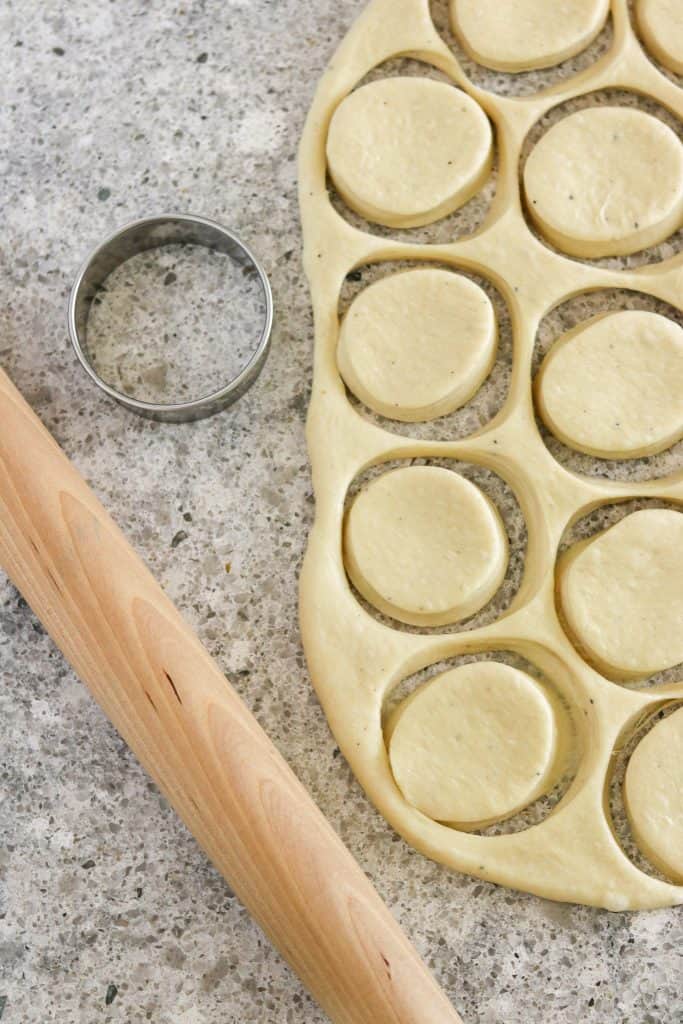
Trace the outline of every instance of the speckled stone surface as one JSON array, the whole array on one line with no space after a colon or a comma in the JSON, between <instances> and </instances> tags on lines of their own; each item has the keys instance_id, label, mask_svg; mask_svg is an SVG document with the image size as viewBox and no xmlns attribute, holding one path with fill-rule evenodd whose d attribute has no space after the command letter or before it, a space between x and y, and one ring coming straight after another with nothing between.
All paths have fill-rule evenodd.
<instances>
[{"instance_id":1,"label":"speckled stone surface","mask_svg":"<svg viewBox=\"0 0 683 1024\"><path fill-rule=\"evenodd\" d=\"M296 579L313 510L303 431L311 371L312 325L300 260L295 150L315 83L364 0L198 0L190 3L6 0L0 9L3 73L0 137L2 236L0 362L63 445L215 656L396 913L469 1024L674 1024L683 1020L681 909L624 916L547 902L452 874L409 849L368 804L340 756L306 676L297 624ZM0 921L0 1016L3 1024L93 1024L98 1021L165 1024L322 1024L324 1018L206 860L65 663L12 586L0 576L0 759L2 914ZM256 249L272 278L278 317L271 356L257 385L236 407L211 421L176 427L139 420L105 399L87 382L67 343L64 310L71 279L88 248L130 218L164 210L196 212L231 225ZM187 321L197 345L207 344L200 297L189 288ZM491 87L525 91L549 78L546 72L510 83L510 76L490 75ZM488 416L499 398L488 390L485 409L472 407L473 424ZM609 32L591 48L594 56L608 42ZM145 382L163 386L163 371Z\"/></svg>"}]
</instances>

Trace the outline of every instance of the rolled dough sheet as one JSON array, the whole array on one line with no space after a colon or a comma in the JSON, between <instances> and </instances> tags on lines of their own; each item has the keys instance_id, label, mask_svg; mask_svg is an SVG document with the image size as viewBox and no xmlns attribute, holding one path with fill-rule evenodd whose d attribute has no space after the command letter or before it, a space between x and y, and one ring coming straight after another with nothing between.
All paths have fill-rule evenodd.
<instances>
[{"instance_id":1,"label":"rolled dough sheet","mask_svg":"<svg viewBox=\"0 0 683 1024\"><path fill-rule=\"evenodd\" d=\"M561 4L545 0L451 0L450 9L453 30L472 59L485 66L496 70L518 72L551 66L579 53L589 45L602 29L606 21L609 8L608 0L562 0Z\"/></svg>"},{"instance_id":2,"label":"rolled dough sheet","mask_svg":"<svg viewBox=\"0 0 683 1024\"><path fill-rule=\"evenodd\" d=\"M614 86L647 96L682 118L683 93L648 62L637 42L625 0L613 0L611 49L596 64L551 90L517 99L484 91L471 83L432 23L428 0L372 0L335 55L318 88L299 152L305 269L311 285L316 327L315 373L307 429L317 511L301 576L301 630L312 679L343 754L377 808L415 848L457 870L543 896L622 910L683 903L683 888L639 869L619 842L604 802L616 756L639 721L665 701L683 700L683 680L633 688L620 681L680 661L681 585L683 476L621 481L570 473L553 458L538 428L531 375L538 332L548 312L584 295L628 288L681 308L683 265L680 256L622 269L568 259L562 251L591 258L652 244L677 228L683 200L681 143L662 121L627 107L586 109L561 119L531 151L520 191L525 141L556 105ZM555 347L545 367L548 412L567 428L567 441L614 454L619 447L664 444L671 426L670 385L651 369L649 334L619 352L620 377L637 378L659 406L647 424L633 415L643 404L642 394L602 396L618 403L628 427L617 439L609 430L609 411L587 383L595 370L616 390L616 361L607 362L606 325L593 319ZM488 314L461 329L474 307L454 303L462 273L490 280L507 304L514 334L508 401L466 438L452 438L446 419L410 436L394 420L431 416L465 399L492 357ZM464 463L484 467L513 490L528 529L524 576L511 602L481 625L463 619L492 598L507 568L507 544L498 513L459 470ZM481 185L492 161L488 117L496 126L496 197L475 234L429 243L429 231L394 239L348 222L330 195L330 178L350 207L370 219L401 229L442 217ZM558 568L558 550L568 527L604 506L645 497L651 505L584 545L572 547ZM529 665L529 678L503 667L498 704L473 685L459 705L462 657L508 662L502 651ZM563 33L566 12L587 12L591 26L555 45L556 59L588 42L606 17L606 3L576 4L530 4ZM436 69L454 85L415 77L362 84L394 58L408 55ZM361 291L340 325L340 296L346 275L372 264L383 264L381 283ZM673 375L678 331L667 323L657 364ZM433 680L385 719L420 671ZM538 237L519 198L523 189L544 220ZM502 819L522 806L501 831L477 833L476 822ZM497 18L522 7L511 0L495 5ZM491 47L515 34L485 29ZM536 797L534 770L542 797L555 793L550 813ZM475 5L483 26L492 11L488 2ZM449 353L458 349L460 365L447 375ZM458 742L466 743L468 757L452 759ZM540 58L527 47L519 62ZM555 791L559 770L567 788Z\"/></svg>"}]
</instances>

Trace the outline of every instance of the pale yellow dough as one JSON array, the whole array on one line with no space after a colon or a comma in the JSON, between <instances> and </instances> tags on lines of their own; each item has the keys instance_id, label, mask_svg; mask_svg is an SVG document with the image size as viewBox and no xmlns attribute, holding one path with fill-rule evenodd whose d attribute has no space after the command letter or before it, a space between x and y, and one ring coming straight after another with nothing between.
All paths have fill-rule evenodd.
<instances>
[{"instance_id":1,"label":"pale yellow dough","mask_svg":"<svg viewBox=\"0 0 683 1024\"><path fill-rule=\"evenodd\" d=\"M519 172L528 135L558 105L599 90L620 88L648 97L683 119L683 92L654 68L637 43L626 0L612 0L613 38L608 52L579 76L565 78L557 87L518 99L487 92L471 83L432 23L428 0L372 0L325 70L309 115L300 150L300 192L306 273L310 283L315 317L315 370L307 427L316 509L301 577L301 630L311 678L343 755L377 809L415 849L466 874L550 898L621 910L662 907L683 902L683 888L642 872L620 846L604 802L616 755L636 722L666 701L683 700L683 682L627 687L594 670L565 630L556 588L558 547L568 527L604 506L643 497L659 505L683 504L683 472L648 481L571 474L553 458L537 426L530 373L540 328L548 312L586 294L627 289L682 307L683 265L680 255L644 266L594 266L558 254L531 231L520 198ZM408 629L372 614L349 581L343 545L349 492L370 468L391 478L391 466L434 460L482 466L503 478L518 498L528 531L523 580L504 613L483 625L462 624L449 629ZM444 419L425 437L373 423L345 388L339 366L339 303L344 280L354 269L382 263L388 271L419 262L485 277L498 288L510 310L514 340L509 392L502 408L467 438L454 438ZM510 822L505 834L481 834L435 820L408 802L391 769L385 713L397 691L419 671L443 672L465 655L489 655L512 650L537 668L548 683L543 693L552 704L558 736L557 762L543 783L546 794L566 767L573 779L545 817L540 804L520 828ZM396 239L354 227L331 199L325 148L329 123L371 71L408 54L436 68L484 109L496 126L497 154L496 196L488 214L473 236L447 238L445 226ZM369 574L380 568L381 584L400 584L399 599L413 608L442 592L423 584L435 566L437 580L442 568L429 536L433 531L431 505L415 522L419 542L392 577L384 538L398 535L394 505L378 503L368 537ZM646 206L660 215L672 164L671 137L658 128L638 137L638 153L624 160L627 178L637 166L647 165ZM599 131L564 155L569 163L543 186L551 190L569 174L581 177L583 202L588 210L595 187L603 188L605 134ZM678 541L665 572L658 559L643 555L642 589L669 620L682 575ZM361 137L357 157L364 162L363 181L374 195L392 175L392 164ZM613 612L632 616L641 568L634 560L633 571L614 592ZM588 602L610 636L615 627L603 594ZM501 537L494 526L493 563L502 568ZM640 620L625 637L627 654L642 633ZM644 197L640 174L623 205ZM441 608L461 600L444 572L448 592ZM412 129L391 143L412 151ZM399 227L406 210L399 205L387 214ZM412 156L400 167L413 187ZM486 574L475 558L472 586ZM645 627L657 634L645 601ZM433 181L425 205L435 208Z\"/></svg>"},{"instance_id":2,"label":"pale yellow dough","mask_svg":"<svg viewBox=\"0 0 683 1024\"><path fill-rule=\"evenodd\" d=\"M507 538L496 508L475 485L451 470L428 466L398 468L376 478L359 493L349 510L344 537L345 562L351 580L363 596L379 610L403 622L418 625L441 625L464 619L487 604L504 579L507 563Z\"/></svg>"},{"instance_id":3,"label":"pale yellow dough","mask_svg":"<svg viewBox=\"0 0 683 1024\"><path fill-rule=\"evenodd\" d=\"M513 815L543 792L556 750L556 728L552 707L538 683L525 673L498 662L482 661L457 667L429 681L401 704L390 727L389 753L394 779L408 802L429 817L468 829L479 828Z\"/></svg>"},{"instance_id":4,"label":"pale yellow dough","mask_svg":"<svg viewBox=\"0 0 683 1024\"><path fill-rule=\"evenodd\" d=\"M451 0L450 7L452 28L470 57L482 65L496 70L516 72L552 66L578 53L589 45L604 26L609 10L608 0L497 0Z\"/></svg>"},{"instance_id":5,"label":"pale yellow dough","mask_svg":"<svg viewBox=\"0 0 683 1024\"><path fill-rule=\"evenodd\" d=\"M337 357L341 374L350 390L370 408L387 417L407 422L432 419L457 409L471 397L489 373L495 357L497 336L494 309L484 291L466 277L442 269L418 269L391 275L372 284L355 298L342 323Z\"/></svg>"},{"instance_id":6,"label":"pale yellow dough","mask_svg":"<svg viewBox=\"0 0 683 1024\"><path fill-rule=\"evenodd\" d=\"M637 0L636 9L638 26L647 47L654 57L666 67L678 74L683 74L683 3L679 0Z\"/></svg>"},{"instance_id":7,"label":"pale yellow dough","mask_svg":"<svg viewBox=\"0 0 683 1024\"><path fill-rule=\"evenodd\" d=\"M633 834L639 846L655 866L666 876L683 883L683 707L656 724L637 746L629 761L624 782L624 797Z\"/></svg>"},{"instance_id":8,"label":"pale yellow dough","mask_svg":"<svg viewBox=\"0 0 683 1024\"><path fill-rule=\"evenodd\" d=\"M535 382L537 405L541 417L555 436L574 449L600 457L620 459L640 457L662 451L683 437L683 328L666 317L646 311L623 311L602 315L580 324L557 341L546 356Z\"/></svg>"},{"instance_id":9,"label":"pale yellow dough","mask_svg":"<svg viewBox=\"0 0 683 1024\"><path fill-rule=\"evenodd\" d=\"M610 106L588 108L565 117L548 130L532 150L524 169L524 185L529 213L543 235L560 250L574 256L594 258L629 254L663 241L678 228L683 220L683 146L672 130L659 119L629 107Z\"/></svg>"},{"instance_id":10,"label":"pale yellow dough","mask_svg":"<svg viewBox=\"0 0 683 1024\"><path fill-rule=\"evenodd\" d=\"M479 190L489 176L492 162L492 133L487 117L465 92L440 82L417 77L392 77L363 86L344 99L332 117L327 142L328 167L334 185L346 203L368 220L393 227L410 227L430 223L455 210Z\"/></svg>"},{"instance_id":11,"label":"pale yellow dough","mask_svg":"<svg viewBox=\"0 0 683 1024\"><path fill-rule=\"evenodd\" d=\"M646 509L628 515L612 527L570 549L559 565L559 588L562 610L572 633L591 661L609 676L626 679L649 675L683 662L683 512L665 509Z\"/></svg>"}]
</instances>

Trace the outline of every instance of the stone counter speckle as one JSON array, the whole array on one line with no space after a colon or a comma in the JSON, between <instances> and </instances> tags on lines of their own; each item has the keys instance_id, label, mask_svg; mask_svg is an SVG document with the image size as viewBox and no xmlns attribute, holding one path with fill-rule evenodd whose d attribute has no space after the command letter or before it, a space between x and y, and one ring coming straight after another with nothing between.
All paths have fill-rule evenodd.
<instances>
[{"instance_id":1,"label":"stone counter speckle","mask_svg":"<svg viewBox=\"0 0 683 1024\"><path fill-rule=\"evenodd\" d=\"M303 429L312 368L312 321L301 264L296 188L296 147L315 83L364 0L232 0L179 3L7 0L0 11L4 89L0 115L2 320L0 362L80 469L215 657L384 896L469 1024L675 1024L683 1019L680 979L683 926L680 910L620 915L539 900L451 873L409 849L368 804L336 748L307 677L297 624L296 580L313 511ZM0 579L2 910L0 921L0 1018L3 1024L93 1024L98 1021L165 1024L324 1024L321 1014L206 859L74 675L4 575ZM106 234L132 218L166 210L200 213L232 227L255 248L271 277L278 316L272 351L258 384L234 408L207 422L174 427L137 419L99 395L79 368L67 342L64 304L82 256Z\"/></svg>"}]
</instances>

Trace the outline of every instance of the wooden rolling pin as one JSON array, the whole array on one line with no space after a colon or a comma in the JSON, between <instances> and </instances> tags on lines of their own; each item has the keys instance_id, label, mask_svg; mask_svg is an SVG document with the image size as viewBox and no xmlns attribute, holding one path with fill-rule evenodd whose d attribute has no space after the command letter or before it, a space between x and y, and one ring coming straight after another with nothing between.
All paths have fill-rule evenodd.
<instances>
[{"instance_id":1,"label":"wooden rolling pin","mask_svg":"<svg viewBox=\"0 0 683 1024\"><path fill-rule=\"evenodd\" d=\"M0 369L0 562L90 691L224 877L335 1024L463 1024L371 884L234 690L83 480L8 379Z\"/></svg>"}]
</instances>

